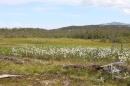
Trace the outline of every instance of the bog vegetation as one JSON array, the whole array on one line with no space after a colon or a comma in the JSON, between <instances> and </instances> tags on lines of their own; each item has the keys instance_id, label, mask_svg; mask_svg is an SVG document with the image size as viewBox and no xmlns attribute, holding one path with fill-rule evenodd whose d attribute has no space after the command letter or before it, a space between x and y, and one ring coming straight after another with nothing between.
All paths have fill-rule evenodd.
<instances>
[{"instance_id":1,"label":"bog vegetation","mask_svg":"<svg viewBox=\"0 0 130 86\"><path fill-rule=\"evenodd\" d=\"M60 29L50 30L36 29L30 28L26 29L24 28L4 29L0 29L0 74L11 74L20 75L20 77L0 78L0 85L3 86L37 86L35 85L42 86L129 86L130 84L130 31L129 27L123 26L103 26L97 25L95 26L85 26L81 27L77 26L65 27Z\"/></svg>"}]
</instances>

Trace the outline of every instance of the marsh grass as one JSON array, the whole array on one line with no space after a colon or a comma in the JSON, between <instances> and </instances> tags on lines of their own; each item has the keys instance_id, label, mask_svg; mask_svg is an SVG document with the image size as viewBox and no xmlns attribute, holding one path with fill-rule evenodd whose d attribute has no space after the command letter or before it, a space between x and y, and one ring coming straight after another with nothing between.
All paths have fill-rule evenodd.
<instances>
[{"instance_id":1,"label":"marsh grass","mask_svg":"<svg viewBox=\"0 0 130 86\"><path fill-rule=\"evenodd\" d=\"M50 81L50 83L55 82L57 82L49 85L52 86L63 86L63 83L69 83L70 86L121 86L129 86L130 78L129 78L125 80L118 81L120 80L113 80L109 74L103 74L100 72L95 71L91 71L84 69L76 69L72 68L66 69L63 68L63 65L74 64L79 64L83 65L94 64L104 65L113 62L119 61L118 55L117 51L111 55L107 55L103 58L99 57L98 55L101 50L99 49L102 48L108 48L112 50L110 51L114 51L114 49L118 48L118 53L121 49L119 44L115 44L113 48L112 46L113 44L109 42L105 43L98 40L92 40L74 39L70 39L62 38L58 39L44 38L1 38L0 41L0 55L5 56L13 56L18 59L23 63L17 63L11 60L7 59L0 59L0 74L18 74L25 75L25 77L20 78L4 79L0 80L0 85L5 86L20 86L28 86L26 85L34 86L38 85L39 86L45 86L45 83L42 81ZM83 51L79 49L82 48L85 49L89 47L92 48L93 46L94 50L89 53L85 51L85 57L84 54L80 56L79 53ZM65 59L64 54L65 53L62 54L60 49L66 50L67 47L67 51L71 51L67 54ZM128 51L124 49L125 47L129 48L130 44L127 44L124 46L122 51L124 52L128 52ZM99 80L102 76L106 79L104 83ZM128 54L127 66L128 65L130 65L130 59ZM74 54L72 53L71 52L74 47L74 49L78 49L80 50L78 51L74 51ZM49 53L48 54L48 55L41 52L44 50ZM14 53L13 49L17 50Z\"/></svg>"},{"instance_id":2,"label":"marsh grass","mask_svg":"<svg viewBox=\"0 0 130 86\"><path fill-rule=\"evenodd\" d=\"M0 47L0 55L12 55L12 49L7 47Z\"/></svg>"},{"instance_id":3,"label":"marsh grass","mask_svg":"<svg viewBox=\"0 0 130 86\"><path fill-rule=\"evenodd\" d=\"M56 64L58 63L54 61L53 63L49 62L46 61L42 61L41 64L37 63L36 59L35 61L34 59L33 62L29 62L24 64L16 64L12 62L8 61L4 61L0 62L0 69L1 69L0 73L18 74L21 74L25 76L20 78L4 79L0 80L0 84L5 85L5 84L8 85L12 86L17 85L25 86L30 84L33 85L38 85L36 82L41 82L38 84L41 86L46 84L41 83L47 80L49 80L51 84L51 82L55 81L55 85L53 86L58 86L56 85L62 86L64 81L67 83L70 83L70 85L75 86L83 85L84 86L89 85L87 86L95 85L116 86L129 86L126 84L129 84L129 79L120 81L116 80L113 80L109 74L102 74L101 72L97 72L91 71L84 69L74 69L70 68L68 69L64 69L63 66ZM104 83L98 79L102 78L100 77L104 77L105 79ZM67 64L66 61L64 61L60 64ZM17 83L15 83L16 81L17 79ZM45 62L47 63L45 64L44 62Z\"/></svg>"},{"instance_id":4,"label":"marsh grass","mask_svg":"<svg viewBox=\"0 0 130 86\"><path fill-rule=\"evenodd\" d=\"M112 45L112 43L110 42L102 42L99 40L93 40L77 39L73 39L69 38L71 39L65 38L56 38L58 39L52 38L1 38L0 40L0 44L1 48L3 46L9 46L10 44L10 48L12 46L17 46L26 44L33 45L52 46L67 47L65 46L72 47L76 46L91 47L111 47ZM120 45L119 43L115 43L115 44L118 48ZM130 44L128 43L126 43L126 47L130 47Z\"/></svg>"},{"instance_id":5,"label":"marsh grass","mask_svg":"<svg viewBox=\"0 0 130 86\"><path fill-rule=\"evenodd\" d=\"M50 47L38 47L34 46L30 47L31 46L27 47L20 47L12 48L12 52L11 50L12 55L17 56L23 57L27 57L39 59L44 60L57 60L59 61L67 59L70 60L76 59L80 60L81 59L87 62L88 61L94 61L101 62L101 63L105 61L110 62L114 62L118 61L122 58L126 58L126 60L130 58L130 50L128 49L121 50L118 48L113 49L109 48L95 48L87 47L89 48L77 47L72 48L68 47L69 48L65 47L64 48Z\"/></svg>"}]
</instances>

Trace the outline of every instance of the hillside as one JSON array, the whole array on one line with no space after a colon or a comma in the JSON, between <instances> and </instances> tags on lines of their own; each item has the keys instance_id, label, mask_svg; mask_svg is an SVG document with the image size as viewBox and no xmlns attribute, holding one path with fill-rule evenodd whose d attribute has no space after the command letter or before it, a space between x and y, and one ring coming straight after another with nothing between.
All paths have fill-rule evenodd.
<instances>
[{"instance_id":1,"label":"hillside","mask_svg":"<svg viewBox=\"0 0 130 86\"><path fill-rule=\"evenodd\" d=\"M130 27L127 25L89 25L85 26L71 26L59 28L57 29L49 30L37 28L13 28L15 29L1 28L0 31L0 37L10 38L15 37L32 37L49 38L73 38L90 39L108 39L112 40L119 41L118 39L120 39L120 38L125 40L129 40L130 36Z\"/></svg>"}]
</instances>

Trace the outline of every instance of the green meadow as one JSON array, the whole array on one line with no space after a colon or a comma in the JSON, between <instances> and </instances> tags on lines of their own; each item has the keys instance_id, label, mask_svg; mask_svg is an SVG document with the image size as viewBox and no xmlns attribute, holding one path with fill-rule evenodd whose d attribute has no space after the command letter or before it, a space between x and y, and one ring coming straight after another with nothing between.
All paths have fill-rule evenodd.
<instances>
[{"instance_id":1,"label":"green meadow","mask_svg":"<svg viewBox=\"0 0 130 86\"><path fill-rule=\"evenodd\" d=\"M115 51L111 56L104 52L112 51L114 49L118 49L120 51L124 49L129 49L130 45L130 43L113 43L109 41L103 42L102 41L98 39L93 40L65 38L0 38L0 74L11 74L20 75L20 77L18 77L0 78L0 85L3 86L37 86L35 85L42 86L129 86L130 84L130 78L128 78L124 80L113 80L111 74L103 73L101 71L91 70L92 69L88 66L92 64L97 65L104 65L109 64L109 63L118 61L119 59L117 55L116 50ZM129 58L128 58L126 63L129 67L130 66L129 62L130 62ZM101 54L103 51L103 55L98 55L99 51ZM71 65L75 65L77 67L71 67ZM102 78L103 76L104 80L102 81L101 77Z\"/></svg>"},{"instance_id":2,"label":"green meadow","mask_svg":"<svg viewBox=\"0 0 130 86\"><path fill-rule=\"evenodd\" d=\"M80 39L64 38L0 38L0 46L3 47L11 47L16 46L31 45L35 45L50 46L54 46L65 47L63 46L72 47L70 46L74 47L76 46L91 47L110 47L114 45L114 46L119 47L120 47L120 43L113 43L109 41L103 42L99 39L95 40L97 39L90 40L86 39ZM125 48L126 47L130 47L130 43L124 43Z\"/></svg>"}]
</instances>

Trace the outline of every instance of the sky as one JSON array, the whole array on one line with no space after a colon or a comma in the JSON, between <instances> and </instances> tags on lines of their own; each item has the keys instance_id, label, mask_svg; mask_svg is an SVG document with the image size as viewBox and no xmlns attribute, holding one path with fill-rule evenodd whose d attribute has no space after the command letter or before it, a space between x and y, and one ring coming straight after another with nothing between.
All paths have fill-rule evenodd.
<instances>
[{"instance_id":1,"label":"sky","mask_svg":"<svg viewBox=\"0 0 130 86\"><path fill-rule=\"evenodd\" d=\"M84 25L97 24L115 22L130 23L130 0L0 0L0 27L11 27L9 28L16 27L36 27L48 29L53 29L66 26L79 25Z\"/></svg>"}]
</instances>

